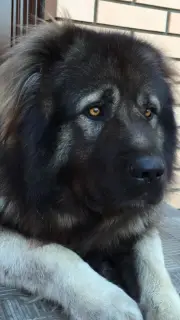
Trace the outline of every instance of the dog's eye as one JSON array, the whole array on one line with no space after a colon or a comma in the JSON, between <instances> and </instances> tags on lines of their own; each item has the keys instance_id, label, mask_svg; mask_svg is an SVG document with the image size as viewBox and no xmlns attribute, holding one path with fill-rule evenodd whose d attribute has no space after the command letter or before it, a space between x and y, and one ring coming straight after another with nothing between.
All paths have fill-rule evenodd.
<instances>
[{"instance_id":1,"label":"dog's eye","mask_svg":"<svg viewBox=\"0 0 180 320\"><path fill-rule=\"evenodd\" d=\"M98 104L91 106L87 107L84 112L84 115L89 118L96 121L104 121L108 119L109 119L110 115L109 109L104 107L105 106L101 103L102 104Z\"/></svg>"},{"instance_id":2,"label":"dog's eye","mask_svg":"<svg viewBox=\"0 0 180 320\"><path fill-rule=\"evenodd\" d=\"M97 117L102 115L102 111L100 107L94 106L96 107L90 107L88 110L88 112L89 116L93 117Z\"/></svg>"},{"instance_id":3,"label":"dog's eye","mask_svg":"<svg viewBox=\"0 0 180 320\"><path fill-rule=\"evenodd\" d=\"M149 108L147 108L144 113L145 117L149 120L152 119L153 115L153 111Z\"/></svg>"}]
</instances>

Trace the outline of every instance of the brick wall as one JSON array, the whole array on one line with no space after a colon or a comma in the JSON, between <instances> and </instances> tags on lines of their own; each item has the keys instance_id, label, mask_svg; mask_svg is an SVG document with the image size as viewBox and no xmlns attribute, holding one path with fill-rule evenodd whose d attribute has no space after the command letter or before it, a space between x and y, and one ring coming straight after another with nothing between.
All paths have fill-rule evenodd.
<instances>
[{"instance_id":1,"label":"brick wall","mask_svg":"<svg viewBox=\"0 0 180 320\"><path fill-rule=\"evenodd\" d=\"M61 9L66 8L69 12L72 19L81 24L84 24L91 27L94 25L96 27L116 29L129 32L138 36L146 39L162 49L168 56L172 58L177 69L180 71L180 0L107 0L46 0L47 8L46 6L47 11L58 18L61 18ZM180 143L179 147L177 159L175 180L171 187L167 201L176 207L180 208ZM179 127L179 135L180 133L180 77L175 85L176 101L175 110Z\"/></svg>"}]
</instances>

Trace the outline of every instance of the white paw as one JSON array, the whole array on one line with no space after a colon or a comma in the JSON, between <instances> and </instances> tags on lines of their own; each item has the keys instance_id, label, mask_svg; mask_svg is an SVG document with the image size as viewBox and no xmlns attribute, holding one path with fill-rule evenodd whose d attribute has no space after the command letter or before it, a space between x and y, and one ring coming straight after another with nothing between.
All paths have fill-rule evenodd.
<instances>
[{"instance_id":1,"label":"white paw","mask_svg":"<svg viewBox=\"0 0 180 320\"><path fill-rule=\"evenodd\" d=\"M90 320L143 320L141 312L138 306L135 301L130 298L124 291L114 286L113 290L108 290L104 292L98 297L97 293L95 291L92 299L88 296L88 300L84 302L80 309L78 307L76 316L73 315L72 319L85 320L83 319Z\"/></svg>"},{"instance_id":2,"label":"white paw","mask_svg":"<svg viewBox=\"0 0 180 320\"><path fill-rule=\"evenodd\" d=\"M40 250L43 255L43 264L46 269L47 264L51 264L50 273L48 268L48 278L53 279L53 282L48 283L46 295L45 294L45 290L43 285L42 294L44 296L48 296L51 300L56 301L63 307L64 312L68 315L68 319L75 320L143 320L140 309L134 300L133 300L121 289L101 276L97 273L75 253L63 247L53 245L49 245L37 250L38 257L39 259Z\"/></svg>"},{"instance_id":3,"label":"white paw","mask_svg":"<svg viewBox=\"0 0 180 320\"><path fill-rule=\"evenodd\" d=\"M172 290L172 291L164 293L156 298L154 298L152 303L144 309L146 309L145 316L145 320L180 320L180 298L178 294L177 294L175 290Z\"/></svg>"}]
</instances>

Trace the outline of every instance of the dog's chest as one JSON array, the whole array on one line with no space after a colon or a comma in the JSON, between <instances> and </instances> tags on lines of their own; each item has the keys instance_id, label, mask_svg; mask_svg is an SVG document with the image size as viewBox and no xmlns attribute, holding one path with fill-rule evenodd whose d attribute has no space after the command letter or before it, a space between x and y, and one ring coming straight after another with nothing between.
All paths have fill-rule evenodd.
<instances>
[{"instance_id":1,"label":"dog's chest","mask_svg":"<svg viewBox=\"0 0 180 320\"><path fill-rule=\"evenodd\" d=\"M144 233L151 223L151 222L144 217L137 216L130 219L122 219L119 217L110 218L105 220L91 228L87 231L82 230L82 236L80 246L82 250L89 251L92 249L108 250L112 247L119 247L120 243L126 242L130 240L128 239L136 238L140 236Z\"/></svg>"},{"instance_id":2,"label":"dog's chest","mask_svg":"<svg viewBox=\"0 0 180 320\"><path fill-rule=\"evenodd\" d=\"M140 235L147 228L147 219L139 216L130 217L125 219L120 216L114 216L104 217L97 219L91 216L81 216L77 214L71 214L71 212L60 213L58 209L58 211L53 210L44 214L40 214L37 210L33 210L24 214L17 213L15 205L9 204L6 208L4 215L1 215L1 224L10 228L16 230L29 237L49 242L54 242L59 243L80 252L87 252L93 249L107 249L113 246L117 246L122 240L131 238L129 237Z\"/></svg>"}]
</instances>

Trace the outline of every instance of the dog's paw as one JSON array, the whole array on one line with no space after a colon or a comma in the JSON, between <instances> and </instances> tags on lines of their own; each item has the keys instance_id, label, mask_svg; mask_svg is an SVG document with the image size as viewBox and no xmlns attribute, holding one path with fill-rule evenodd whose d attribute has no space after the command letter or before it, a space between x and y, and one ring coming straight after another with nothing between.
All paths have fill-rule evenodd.
<instances>
[{"instance_id":1,"label":"dog's paw","mask_svg":"<svg viewBox=\"0 0 180 320\"><path fill-rule=\"evenodd\" d=\"M123 291L118 290L118 291L113 294L111 294L111 293L107 295L107 299L110 303L107 320L108 319L112 319L127 320L143 320L143 318L140 310L136 302L132 299Z\"/></svg>"},{"instance_id":2,"label":"dog's paw","mask_svg":"<svg viewBox=\"0 0 180 320\"><path fill-rule=\"evenodd\" d=\"M77 310L77 315L71 318L80 320L82 319L91 320L91 319L96 320L143 320L141 312L138 306L135 301L130 298L124 291L118 288L118 289L112 291L102 292L101 296L97 297L96 292L91 300L88 296L88 301L82 305L81 309Z\"/></svg>"},{"instance_id":3,"label":"dog's paw","mask_svg":"<svg viewBox=\"0 0 180 320\"><path fill-rule=\"evenodd\" d=\"M175 290L173 290L167 293L164 293L156 299L154 298L152 303L146 306L146 312L143 312L145 320L180 320L180 298L178 294L177 294Z\"/></svg>"}]
</instances>

